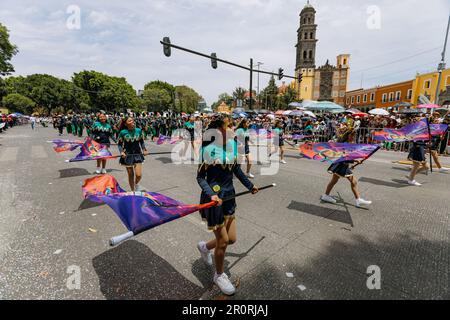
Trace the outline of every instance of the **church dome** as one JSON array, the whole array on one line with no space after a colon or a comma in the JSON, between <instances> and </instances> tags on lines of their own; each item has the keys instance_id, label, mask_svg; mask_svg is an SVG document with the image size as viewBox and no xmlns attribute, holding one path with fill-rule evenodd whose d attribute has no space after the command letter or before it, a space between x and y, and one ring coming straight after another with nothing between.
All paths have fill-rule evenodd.
<instances>
[{"instance_id":1,"label":"church dome","mask_svg":"<svg viewBox=\"0 0 450 320\"><path fill-rule=\"evenodd\" d=\"M304 7L301 12L302 13L309 11L316 12L314 8L309 2L308 0L307 3Z\"/></svg>"}]
</instances>

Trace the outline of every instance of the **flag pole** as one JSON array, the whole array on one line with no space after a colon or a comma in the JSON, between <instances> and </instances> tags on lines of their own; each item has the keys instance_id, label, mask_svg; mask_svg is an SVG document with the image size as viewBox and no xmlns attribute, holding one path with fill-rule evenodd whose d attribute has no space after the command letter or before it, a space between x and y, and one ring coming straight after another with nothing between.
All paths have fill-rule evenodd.
<instances>
[{"instance_id":1,"label":"flag pole","mask_svg":"<svg viewBox=\"0 0 450 320\"><path fill-rule=\"evenodd\" d=\"M430 125L428 117L426 117L427 126L429 137L429 144L430 162L430 169L431 173L433 173L432 158L432 147L431 149L432 138Z\"/></svg>"},{"instance_id":2,"label":"flag pole","mask_svg":"<svg viewBox=\"0 0 450 320\"><path fill-rule=\"evenodd\" d=\"M109 242L111 246L115 246L133 237L142 232L146 231L147 230L143 230L135 234L133 231L129 231L125 233L111 238ZM228 197L226 197L222 200L223 202L231 200L241 196L246 195L252 193L251 189L248 191L244 191ZM275 185L277 184L273 183L272 184L262 187L258 189L260 191L271 188L277 186ZM218 204L214 201L209 202L211 203L207 203L204 205L208 205L212 206Z\"/></svg>"}]
</instances>

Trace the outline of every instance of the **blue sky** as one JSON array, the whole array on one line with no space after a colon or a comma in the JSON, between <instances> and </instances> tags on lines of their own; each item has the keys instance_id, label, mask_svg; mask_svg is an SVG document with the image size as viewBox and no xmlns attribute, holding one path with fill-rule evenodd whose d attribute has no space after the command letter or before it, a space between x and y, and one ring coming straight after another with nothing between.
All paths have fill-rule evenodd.
<instances>
[{"instance_id":1,"label":"blue sky","mask_svg":"<svg viewBox=\"0 0 450 320\"><path fill-rule=\"evenodd\" d=\"M178 85L184 84L192 87L211 104L222 91L231 93L236 86L248 87L248 73L220 64L217 70L212 69L208 60L174 50L170 58L164 57L159 40L168 35L173 43L207 53L216 52L219 57L247 65L250 57L264 63L263 70L275 71L282 66L286 74L293 74L295 63L295 46L300 12L307 1L301 0L177 0L119 1L115 0L89 1L74 0L70 1L52 0L43 1L19 0L1 0L0 21L10 29L12 42L18 45L20 52L13 60L17 75L26 75L34 73L47 73L67 79L74 73L84 69L101 71L111 75L126 77L135 89L141 89L148 81L159 79ZM351 53L351 68L349 90L359 88L363 79L363 86L367 87L412 79L417 72L426 72L435 69L440 58L448 16L450 12L450 1L446 0L342 0L338 1L322 0L310 0L317 11L318 37L316 64L321 66L328 58L334 65L336 55L340 53ZM81 11L81 22L79 31L67 28L67 8L71 5L77 5ZM368 8L374 5L380 10L380 29L367 28ZM268 81L268 76L260 76L260 86L264 87Z\"/></svg>"}]
</instances>

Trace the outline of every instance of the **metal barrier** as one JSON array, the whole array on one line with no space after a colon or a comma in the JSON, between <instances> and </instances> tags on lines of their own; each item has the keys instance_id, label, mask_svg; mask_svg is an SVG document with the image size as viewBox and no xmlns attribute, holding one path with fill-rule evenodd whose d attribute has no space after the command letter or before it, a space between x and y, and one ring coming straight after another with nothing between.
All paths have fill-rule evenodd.
<instances>
[{"instance_id":1,"label":"metal barrier","mask_svg":"<svg viewBox=\"0 0 450 320\"><path fill-rule=\"evenodd\" d=\"M382 149L400 152L408 152L411 146L411 142L408 141L399 143L395 142L380 142L373 139L374 132L382 130L385 128L376 128L362 127L355 130L355 132L350 135L350 142L362 144L376 144L380 145ZM305 131L289 132L289 134L293 134L304 135L305 137L302 141L320 142L337 141L338 139L338 131L333 126L332 128L320 129L313 129L309 131ZM447 132L445 136L440 143L438 149L440 154L448 155L450 150L449 142L450 140L450 132Z\"/></svg>"}]
</instances>

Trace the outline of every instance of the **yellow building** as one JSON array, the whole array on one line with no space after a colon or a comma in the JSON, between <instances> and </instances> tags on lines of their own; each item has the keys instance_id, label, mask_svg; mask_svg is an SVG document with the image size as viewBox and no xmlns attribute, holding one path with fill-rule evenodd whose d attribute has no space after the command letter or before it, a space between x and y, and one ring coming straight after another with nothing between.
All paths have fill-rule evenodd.
<instances>
[{"instance_id":1,"label":"yellow building","mask_svg":"<svg viewBox=\"0 0 450 320\"><path fill-rule=\"evenodd\" d=\"M9 110L6 108L0 107L0 114L9 114Z\"/></svg>"},{"instance_id":2,"label":"yellow building","mask_svg":"<svg viewBox=\"0 0 450 320\"><path fill-rule=\"evenodd\" d=\"M418 74L413 82L411 104L415 105L421 104L418 99L420 95L425 95L433 104L436 100L436 93L438 78L438 71L425 74ZM442 71L442 76L440 86L440 92L445 91L446 87L450 85L450 69L446 69ZM442 101L439 102L442 103Z\"/></svg>"},{"instance_id":3,"label":"yellow building","mask_svg":"<svg viewBox=\"0 0 450 320\"><path fill-rule=\"evenodd\" d=\"M222 102L217 108L217 112L220 113L224 113L229 114L231 110L229 106L224 102Z\"/></svg>"}]
</instances>

